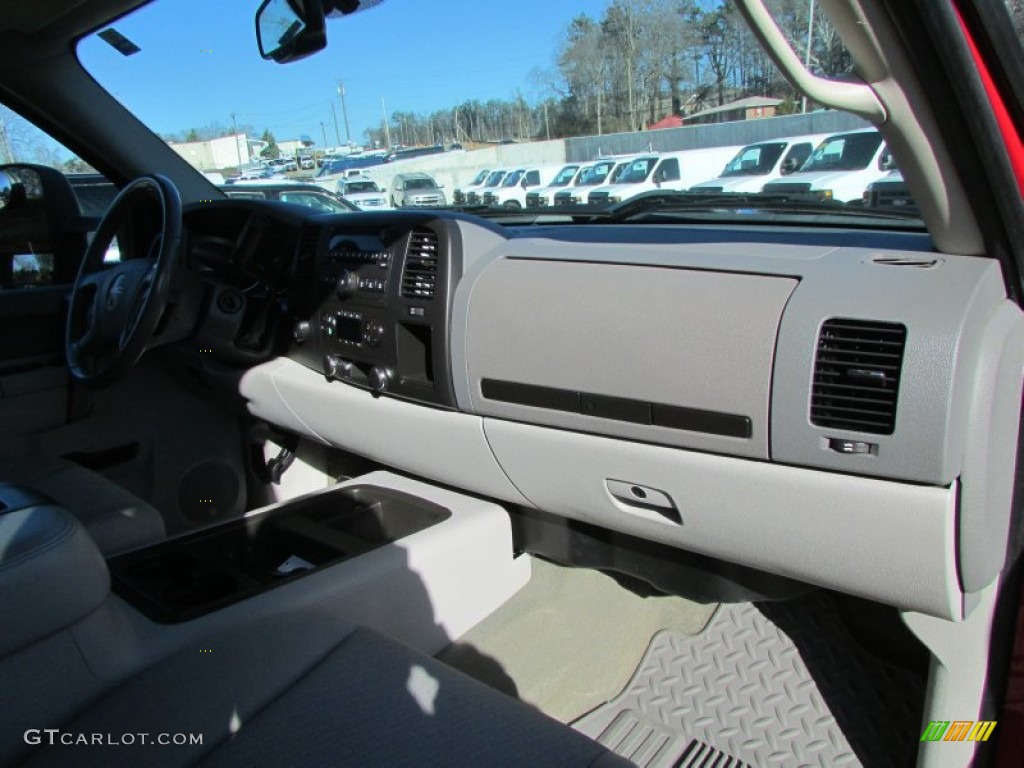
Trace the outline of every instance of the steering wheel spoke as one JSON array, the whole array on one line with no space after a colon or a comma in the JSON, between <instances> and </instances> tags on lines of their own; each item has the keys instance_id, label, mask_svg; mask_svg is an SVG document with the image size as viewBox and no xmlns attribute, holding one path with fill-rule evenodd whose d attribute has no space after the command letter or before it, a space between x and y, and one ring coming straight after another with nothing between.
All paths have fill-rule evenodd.
<instances>
[{"instance_id":1,"label":"steering wheel spoke","mask_svg":"<svg viewBox=\"0 0 1024 768\"><path fill-rule=\"evenodd\" d=\"M71 298L65 346L68 365L72 376L84 385L97 388L110 385L126 374L148 348L169 299L174 271L178 266L181 237L181 203L177 191L170 181L160 176L146 176L133 181L123 189L108 210L85 254ZM160 230L156 233L150 253L144 258L130 258L113 267L104 263L104 256L115 234L141 210L154 205L159 211Z\"/></svg>"}]
</instances>

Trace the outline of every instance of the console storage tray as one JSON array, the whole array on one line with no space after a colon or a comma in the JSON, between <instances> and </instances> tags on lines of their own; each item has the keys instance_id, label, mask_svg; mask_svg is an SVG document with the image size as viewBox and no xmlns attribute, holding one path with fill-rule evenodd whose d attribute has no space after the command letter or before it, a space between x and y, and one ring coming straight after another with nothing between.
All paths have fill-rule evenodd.
<instances>
[{"instance_id":1,"label":"console storage tray","mask_svg":"<svg viewBox=\"0 0 1024 768\"><path fill-rule=\"evenodd\" d=\"M115 592L150 618L163 624L190 620L302 576L398 540L448 519L452 513L438 504L393 489L361 484L301 497L247 517L116 556L108 561Z\"/></svg>"}]
</instances>

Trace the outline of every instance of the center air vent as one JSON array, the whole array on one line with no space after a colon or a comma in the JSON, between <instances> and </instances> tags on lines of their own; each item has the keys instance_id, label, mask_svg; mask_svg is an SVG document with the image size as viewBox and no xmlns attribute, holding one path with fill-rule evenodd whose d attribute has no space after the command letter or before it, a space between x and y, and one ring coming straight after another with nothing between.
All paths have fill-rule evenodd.
<instances>
[{"instance_id":1,"label":"center air vent","mask_svg":"<svg viewBox=\"0 0 1024 768\"><path fill-rule=\"evenodd\" d=\"M811 400L811 422L817 426L843 429L878 434L892 434L894 430L900 376L907 330L902 324L834 318L826 321L822 326L818 340Z\"/></svg>"},{"instance_id":2,"label":"center air vent","mask_svg":"<svg viewBox=\"0 0 1024 768\"><path fill-rule=\"evenodd\" d=\"M402 275L401 294L404 298L419 299L433 299L435 291L438 271L439 236L432 230L423 228L414 230L411 234Z\"/></svg>"}]
</instances>

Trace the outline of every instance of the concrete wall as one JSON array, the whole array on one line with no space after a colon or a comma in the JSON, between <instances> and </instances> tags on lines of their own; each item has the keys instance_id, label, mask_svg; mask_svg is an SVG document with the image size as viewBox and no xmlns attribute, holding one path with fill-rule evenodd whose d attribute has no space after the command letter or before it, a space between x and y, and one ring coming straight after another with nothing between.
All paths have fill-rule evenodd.
<instances>
[{"instance_id":1,"label":"concrete wall","mask_svg":"<svg viewBox=\"0 0 1024 768\"><path fill-rule=\"evenodd\" d=\"M646 131L566 139L566 159L575 162L590 160L602 155L627 154L655 151L668 151L741 145L783 137L811 134L834 133L861 128L870 127L868 123L850 113L838 111L822 111L805 114Z\"/></svg>"},{"instance_id":2,"label":"concrete wall","mask_svg":"<svg viewBox=\"0 0 1024 768\"><path fill-rule=\"evenodd\" d=\"M553 165L564 164L566 153L566 143L563 139L531 143L498 145L478 150L449 152L394 162L365 169L362 174L376 181L383 189L389 189L393 176L397 173L420 172L431 174L444 188L450 202L453 189L470 181L483 169ZM315 179L316 183L334 192L337 176Z\"/></svg>"}]
</instances>

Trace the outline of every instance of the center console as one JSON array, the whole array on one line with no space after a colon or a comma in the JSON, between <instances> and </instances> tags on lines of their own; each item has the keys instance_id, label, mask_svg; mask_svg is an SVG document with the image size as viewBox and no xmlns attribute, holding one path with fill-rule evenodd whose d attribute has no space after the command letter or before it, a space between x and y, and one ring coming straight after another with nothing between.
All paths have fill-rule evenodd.
<instances>
[{"instance_id":1,"label":"center console","mask_svg":"<svg viewBox=\"0 0 1024 768\"><path fill-rule=\"evenodd\" d=\"M454 398L448 361L449 295L460 272L461 239L457 225L425 214L411 213L400 218L366 215L313 219L307 222L301 238L290 304L293 309L293 344L290 355L294 360L325 375L327 379L418 402L454 408Z\"/></svg>"},{"instance_id":2,"label":"center console","mask_svg":"<svg viewBox=\"0 0 1024 768\"><path fill-rule=\"evenodd\" d=\"M189 620L255 595L289 581L408 536L450 518L451 513L437 504L386 488L363 485L353 485L302 498L262 513L111 558L108 562L114 591L157 623L174 623Z\"/></svg>"},{"instance_id":3,"label":"center console","mask_svg":"<svg viewBox=\"0 0 1024 768\"><path fill-rule=\"evenodd\" d=\"M529 557L514 557L511 526L507 512L497 505L388 472L375 472L250 513L245 517L107 559L118 618L103 621L98 636L107 634L109 621L129 622L154 654L254 618L305 607L327 610L356 624L368 626L427 653L434 653L497 609L530 579Z\"/></svg>"}]
</instances>

